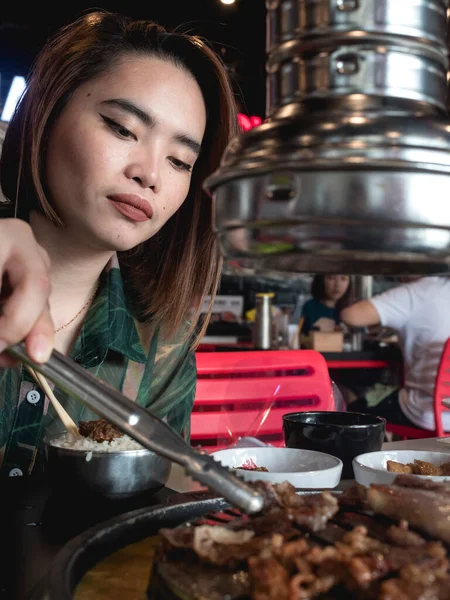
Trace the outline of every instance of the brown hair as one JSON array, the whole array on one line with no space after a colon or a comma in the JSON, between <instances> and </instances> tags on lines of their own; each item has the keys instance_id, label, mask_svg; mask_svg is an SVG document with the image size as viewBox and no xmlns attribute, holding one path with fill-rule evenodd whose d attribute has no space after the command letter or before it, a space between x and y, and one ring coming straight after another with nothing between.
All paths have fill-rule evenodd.
<instances>
[{"instance_id":1,"label":"brown hair","mask_svg":"<svg viewBox=\"0 0 450 600\"><path fill-rule=\"evenodd\" d=\"M191 335L196 327L202 302L206 295L211 295L210 309L220 279L221 259L217 238L213 230L213 207L211 199L202 187L204 179L217 168L226 145L239 129L233 92L224 65L212 49L201 38L179 32L171 32L150 21L139 21L108 11L93 11L61 29L45 46L36 59L27 82L27 88L8 127L3 146L0 167L0 180L5 196L16 205L16 215L27 220L30 210L37 209L56 224L63 226L46 192L45 174L46 141L50 128L76 89L83 83L103 73L123 56L138 55L155 56L171 62L193 75L202 91L207 113L207 123L201 153L194 167L189 193L183 205L156 235L132 250L118 253L128 297L138 319L151 322L168 336L175 334L190 315L190 325L186 335ZM196 343L203 334L208 322L207 318L196 338Z\"/></svg>"},{"instance_id":2,"label":"brown hair","mask_svg":"<svg viewBox=\"0 0 450 600\"><path fill-rule=\"evenodd\" d=\"M321 301L325 300L325 278L326 274L315 274L311 286L311 294L316 300ZM352 279L349 275L349 283L346 291L342 297L337 301L336 305L336 309L338 313L350 304L352 292Z\"/></svg>"}]
</instances>

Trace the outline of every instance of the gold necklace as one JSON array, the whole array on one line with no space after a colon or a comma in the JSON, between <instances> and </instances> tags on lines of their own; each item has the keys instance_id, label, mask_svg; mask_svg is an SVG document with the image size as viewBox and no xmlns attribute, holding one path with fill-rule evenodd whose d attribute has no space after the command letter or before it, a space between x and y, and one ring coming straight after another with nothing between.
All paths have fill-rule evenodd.
<instances>
[{"instance_id":1,"label":"gold necklace","mask_svg":"<svg viewBox=\"0 0 450 600\"><path fill-rule=\"evenodd\" d=\"M98 284L89 298L88 300L72 319L54 331L55 334L67 327L89 306L93 299L98 289Z\"/></svg>"}]
</instances>

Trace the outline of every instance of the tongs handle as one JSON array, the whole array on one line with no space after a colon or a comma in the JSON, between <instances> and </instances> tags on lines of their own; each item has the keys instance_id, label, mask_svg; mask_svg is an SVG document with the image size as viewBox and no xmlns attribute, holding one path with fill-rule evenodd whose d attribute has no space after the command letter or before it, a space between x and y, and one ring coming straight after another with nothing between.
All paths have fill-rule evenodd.
<instances>
[{"instance_id":1,"label":"tongs handle","mask_svg":"<svg viewBox=\"0 0 450 600\"><path fill-rule=\"evenodd\" d=\"M35 364L28 356L24 342L8 348L7 353L50 379L61 389L116 425L124 432L147 448L183 466L193 478L222 495L225 499L245 512L251 513L258 512L263 508L264 500L263 496L242 479L204 452L195 451L167 424L148 410L137 404L118 391L108 386L72 360L55 350L46 364Z\"/></svg>"}]
</instances>

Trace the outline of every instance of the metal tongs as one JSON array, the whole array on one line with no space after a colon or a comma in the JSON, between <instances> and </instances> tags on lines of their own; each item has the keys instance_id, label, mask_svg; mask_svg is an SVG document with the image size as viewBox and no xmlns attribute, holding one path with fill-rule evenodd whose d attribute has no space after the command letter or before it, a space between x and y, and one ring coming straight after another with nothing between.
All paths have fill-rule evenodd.
<instances>
[{"instance_id":1,"label":"metal tongs","mask_svg":"<svg viewBox=\"0 0 450 600\"><path fill-rule=\"evenodd\" d=\"M183 466L191 477L222 496L233 505L247 513L256 513L263 509L264 503L264 496L255 490L242 479L205 452L195 450L164 422L148 410L138 405L118 391L110 388L69 358L54 350L48 362L42 365L32 362L28 356L24 343L20 343L8 348L7 353L46 376L61 389L115 425L145 447Z\"/></svg>"}]
</instances>

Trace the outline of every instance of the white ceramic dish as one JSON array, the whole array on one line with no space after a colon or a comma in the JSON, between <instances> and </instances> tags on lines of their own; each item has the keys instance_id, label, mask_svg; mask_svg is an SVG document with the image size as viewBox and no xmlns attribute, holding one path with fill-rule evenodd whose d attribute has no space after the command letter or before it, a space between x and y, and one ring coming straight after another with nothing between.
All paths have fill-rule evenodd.
<instances>
[{"instance_id":1,"label":"white ceramic dish","mask_svg":"<svg viewBox=\"0 0 450 600\"><path fill-rule=\"evenodd\" d=\"M333 488L337 486L340 480L343 465L341 460L331 455L315 451L287 448L265 447L233 448L222 450L212 453L213 457L224 465L236 469L248 461L259 467L266 467L268 472L239 469L239 474L248 481L265 480L274 483L281 483L287 480L298 489L303 488Z\"/></svg>"},{"instance_id":2,"label":"white ceramic dish","mask_svg":"<svg viewBox=\"0 0 450 600\"><path fill-rule=\"evenodd\" d=\"M446 437L437 438L434 440L438 443L443 444L449 446L450 444L450 436L446 436ZM449 407L450 409L450 406Z\"/></svg>"},{"instance_id":3,"label":"white ceramic dish","mask_svg":"<svg viewBox=\"0 0 450 600\"><path fill-rule=\"evenodd\" d=\"M425 451L415 450L387 450L362 454L353 459L353 467L356 481L361 484L367 487L372 483L382 484L387 483L392 483L398 473L391 472L387 470L387 461L391 460L405 464L409 463L413 463L415 459L431 463L438 466L446 462L450 462L450 452L444 452ZM441 482L446 481L450 481L450 476L436 476L414 475L417 478Z\"/></svg>"}]
</instances>

